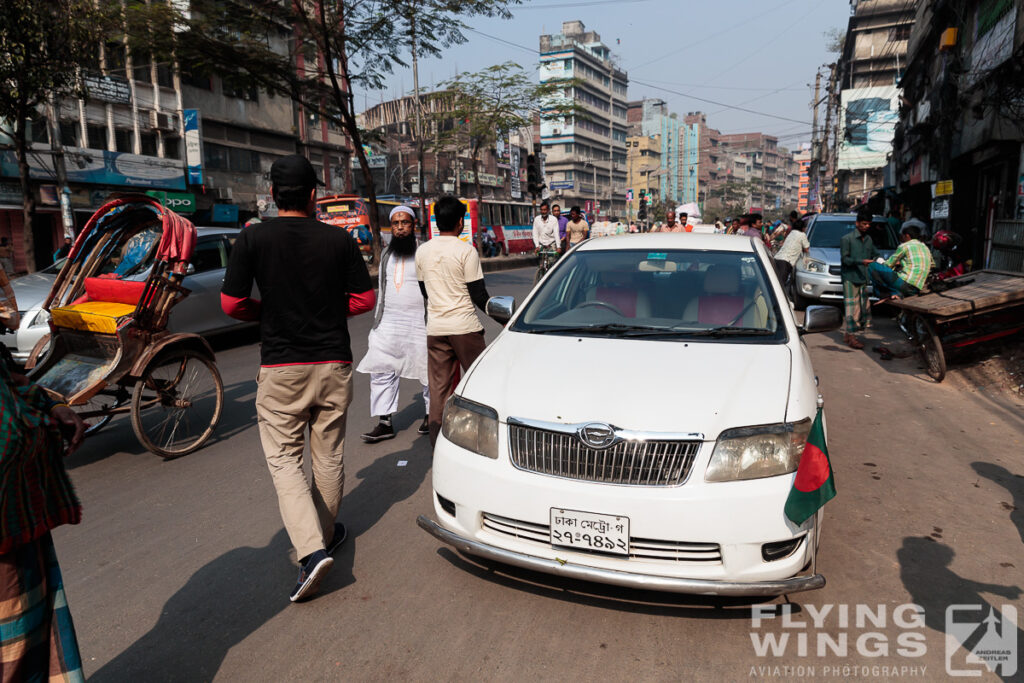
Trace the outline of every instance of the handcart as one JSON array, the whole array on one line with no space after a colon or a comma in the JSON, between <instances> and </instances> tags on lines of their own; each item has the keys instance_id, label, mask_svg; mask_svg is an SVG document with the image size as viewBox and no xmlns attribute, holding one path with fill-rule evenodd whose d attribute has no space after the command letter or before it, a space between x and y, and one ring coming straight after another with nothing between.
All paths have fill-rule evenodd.
<instances>
[{"instance_id":1,"label":"handcart","mask_svg":"<svg viewBox=\"0 0 1024 683\"><path fill-rule=\"evenodd\" d=\"M941 291L933 290L923 294L892 301L892 305L901 309L900 325L921 354L927 373L938 383L944 379L947 368L946 359L948 355L969 346L1007 336L1024 329L1024 274L994 270L981 270L945 280Z\"/></svg>"},{"instance_id":2,"label":"handcart","mask_svg":"<svg viewBox=\"0 0 1024 683\"><path fill-rule=\"evenodd\" d=\"M196 240L196 227L148 196L126 195L101 206L80 233L43 306L50 316L51 336L40 341L29 360L30 377L54 397L75 409L87 424L87 434L95 433L118 414L130 413L132 427L142 446L167 459L182 456L201 448L213 434L223 408L223 386L211 347L196 334L167 332L167 323L173 307L190 292L182 286Z\"/></svg>"}]
</instances>

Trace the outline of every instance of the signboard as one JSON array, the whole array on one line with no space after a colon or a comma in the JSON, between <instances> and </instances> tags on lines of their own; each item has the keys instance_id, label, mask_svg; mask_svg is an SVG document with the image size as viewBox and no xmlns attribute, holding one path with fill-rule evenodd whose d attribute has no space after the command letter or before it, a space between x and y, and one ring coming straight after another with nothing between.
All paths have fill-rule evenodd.
<instances>
[{"instance_id":1,"label":"signboard","mask_svg":"<svg viewBox=\"0 0 1024 683\"><path fill-rule=\"evenodd\" d=\"M553 181L549 183L549 188L552 190L570 190L574 189L575 185L574 181Z\"/></svg>"},{"instance_id":2,"label":"signboard","mask_svg":"<svg viewBox=\"0 0 1024 683\"><path fill-rule=\"evenodd\" d=\"M507 133L498 130L496 137L495 149L496 163L498 169L511 169L511 147L509 143L509 139Z\"/></svg>"},{"instance_id":3,"label":"signboard","mask_svg":"<svg viewBox=\"0 0 1024 683\"><path fill-rule=\"evenodd\" d=\"M186 190L185 179L181 161L147 156L71 147L64 147L68 182L174 190ZM52 181L55 176L50 150L33 147L38 153L28 155L30 178ZM13 151L0 152L0 176L18 177L17 160Z\"/></svg>"},{"instance_id":4,"label":"signboard","mask_svg":"<svg viewBox=\"0 0 1024 683\"><path fill-rule=\"evenodd\" d=\"M934 196L945 196L953 194L953 180L943 180L936 182Z\"/></svg>"},{"instance_id":5,"label":"signboard","mask_svg":"<svg viewBox=\"0 0 1024 683\"><path fill-rule=\"evenodd\" d=\"M627 201L632 202L634 198L634 194L632 189L627 189L626 194L626 199Z\"/></svg>"},{"instance_id":6,"label":"signboard","mask_svg":"<svg viewBox=\"0 0 1024 683\"><path fill-rule=\"evenodd\" d=\"M1004 62L1013 55L1015 43L1014 39L1017 10L1015 0L981 0L975 3L975 39L970 52L968 67L964 76L967 88L971 87L981 79L986 77L990 71Z\"/></svg>"},{"instance_id":7,"label":"signboard","mask_svg":"<svg viewBox=\"0 0 1024 683\"><path fill-rule=\"evenodd\" d=\"M214 204L211 210L211 221L215 223L237 223L239 207L234 204Z\"/></svg>"},{"instance_id":8,"label":"signboard","mask_svg":"<svg viewBox=\"0 0 1024 683\"><path fill-rule=\"evenodd\" d=\"M277 217L278 213L278 210L271 194L256 194L257 210L261 218Z\"/></svg>"},{"instance_id":9,"label":"signboard","mask_svg":"<svg viewBox=\"0 0 1024 683\"><path fill-rule=\"evenodd\" d=\"M387 165L387 155L379 155L369 154L366 156L368 167L371 169L386 169ZM351 157L351 165L353 169L360 169L360 164L357 154Z\"/></svg>"},{"instance_id":10,"label":"signboard","mask_svg":"<svg viewBox=\"0 0 1024 683\"><path fill-rule=\"evenodd\" d=\"M129 104L131 100L131 92L128 80L115 76L106 76L98 74L83 74L83 82L89 98L111 103L122 104Z\"/></svg>"},{"instance_id":11,"label":"signboard","mask_svg":"<svg viewBox=\"0 0 1024 683\"><path fill-rule=\"evenodd\" d=\"M183 114L183 119L185 135L185 148L188 182L189 184L198 185L203 185L201 121L198 109L184 109Z\"/></svg>"},{"instance_id":12,"label":"signboard","mask_svg":"<svg viewBox=\"0 0 1024 683\"><path fill-rule=\"evenodd\" d=\"M7 203L20 203L23 201L23 197L20 184L15 182L2 182L0 185L0 202Z\"/></svg>"},{"instance_id":13,"label":"signboard","mask_svg":"<svg viewBox=\"0 0 1024 683\"><path fill-rule=\"evenodd\" d=\"M510 150L510 196L514 199L522 199L522 184L520 175L521 149L517 146L512 146Z\"/></svg>"},{"instance_id":14,"label":"signboard","mask_svg":"<svg viewBox=\"0 0 1024 683\"><path fill-rule=\"evenodd\" d=\"M840 131L841 142L838 157L838 169L843 170L873 169L884 167L891 152L896 123L899 118L898 89L893 85L844 89L841 94Z\"/></svg>"},{"instance_id":15,"label":"signboard","mask_svg":"<svg viewBox=\"0 0 1024 683\"><path fill-rule=\"evenodd\" d=\"M177 213L194 213L196 209L196 199L194 194L190 193L182 193L155 191L147 191L146 194L159 200L163 206Z\"/></svg>"},{"instance_id":16,"label":"signboard","mask_svg":"<svg viewBox=\"0 0 1024 683\"><path fill-rule=\"evenodd\" d=\"M930 217L933 219L938 219L940 218L945 219L949 218L949 199L945 198L933 199Z\"/></svg>"},{"instance_id":17,"label":"signboard","mask_svg":"<svg viewBox=\"0 0 1024 683\"><path fill-rule=\"evenodd\" d=\"M480 184L484 186L497 187L503 187L504 183L503 179L495 175L481 172L480 175ZM473 171L462 170L460 173L460 181L464 183L475 183L475 176Z\"/></svg>"}]
</instances>

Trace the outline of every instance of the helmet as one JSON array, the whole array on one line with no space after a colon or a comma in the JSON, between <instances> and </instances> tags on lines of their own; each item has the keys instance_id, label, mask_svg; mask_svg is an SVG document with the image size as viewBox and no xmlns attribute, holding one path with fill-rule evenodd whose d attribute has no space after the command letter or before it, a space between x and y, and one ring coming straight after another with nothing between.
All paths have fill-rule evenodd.
<instances>
[{"instance_id":1,"label":"helmet","mask_svg":"<svg viewBox=\"0 0 1024 683\"><path fill-rule=\"evenodd\" d=\"M943 252L947 252L958 246L962 240L961 236L951 231L946 230L942 230L935 233L932 239L932 246Z\"/></svg>"}]
</instances>

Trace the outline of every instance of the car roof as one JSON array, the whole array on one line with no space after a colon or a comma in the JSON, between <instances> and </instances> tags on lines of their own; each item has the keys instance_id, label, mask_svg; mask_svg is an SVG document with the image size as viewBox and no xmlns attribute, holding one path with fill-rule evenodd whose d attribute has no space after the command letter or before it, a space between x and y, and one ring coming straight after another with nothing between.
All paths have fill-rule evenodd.
<instances>
[{"instance_id":1,"label":"car roof","mask_svg":"<svg viewBox=\"0 0 1024 683\"><path fill-rule=\"evenodd\" d=\"M583 243L578 249L584 251L593 251L639 249L708 250L746 252L754 252L753 238L742 235L706 234L705 233L652 233L626 234L593 238Z\"/></svg>"},{"instance_id":2,"label":"car roof","mask_svg":"<svg viewBox=\"0 0 1024 683\"><path fill-rule=\"evenodd\" d=\"M214 226L196 226L197 234L200 236L204 236L222 234L238 234L241 230L237 228Z\"/></svg>"},{"instance_id":3,"label":"car roof","mask_svg":"<svg viewBox=\"0 0 1024 683\"><path fill-rule=\"evenodd\" d=\"M812 219L817 219L821 218L832 219L840 218L845 219L856 219L856 213L830 212L832 213L817 213L810 217ZM883 215L874 214L872 220L874 221L884 221L887 219Z\"/></svg>"}]
</instances>

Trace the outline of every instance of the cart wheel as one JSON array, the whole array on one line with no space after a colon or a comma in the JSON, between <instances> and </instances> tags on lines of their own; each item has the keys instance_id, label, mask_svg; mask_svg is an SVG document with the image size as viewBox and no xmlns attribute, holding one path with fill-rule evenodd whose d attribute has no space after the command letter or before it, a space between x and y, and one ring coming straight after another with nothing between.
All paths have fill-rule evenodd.
<instances>
[{"instance_id":1,"label":"cart wheel","mask_svg":"<svg viewBox=\"0 0 1024 683\"><path fill-rule=\"evenodd\" d=\"M131 416L133 429L140 442L150 451L167 459L183 456L201 448L211 436L219 420L223 404L223 383L215 364L209 359L189 350L179 350L160 356L147 367L135 386L132 398Z\"/></svg>"},{"instance_id":2,"label":"cart wheel","mask_svg":"<svg viewBox=\"0 0 1024 683\"><path fill-rule=\"evenodd\" d=\"M920 316L916 317L914 329L925 366L927 374L937 382L941 382L945 376L947 368L943 347L933 324Z\"/></svg>"},{"instance_id":3,"label":"cart wheel","mask_svg":"<svg viewBox=\"0 0 1024 683\"><path fill-rule=\"evenodd\" d=\"M113 396L102 394L98 394L89 399L86 403L71 407L77 413L91 413L115 409L125 404L129 399L128 394L119 388L118 393ZM95 434L113 419L113 415L109 414L81 418L86 424L85 436L90 436Z\"/></svg>"}]
</instances>

